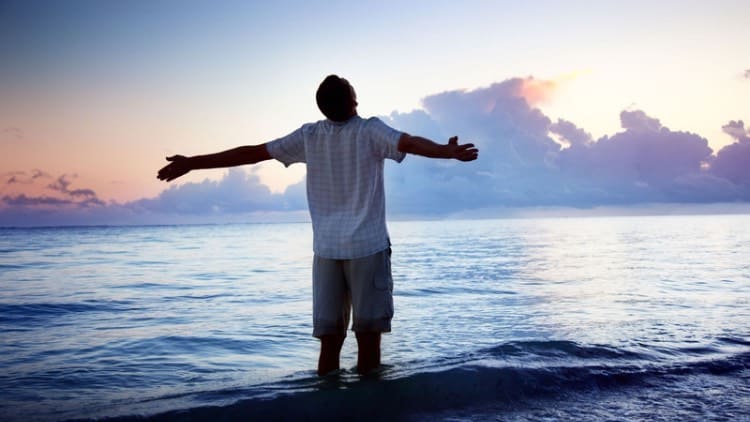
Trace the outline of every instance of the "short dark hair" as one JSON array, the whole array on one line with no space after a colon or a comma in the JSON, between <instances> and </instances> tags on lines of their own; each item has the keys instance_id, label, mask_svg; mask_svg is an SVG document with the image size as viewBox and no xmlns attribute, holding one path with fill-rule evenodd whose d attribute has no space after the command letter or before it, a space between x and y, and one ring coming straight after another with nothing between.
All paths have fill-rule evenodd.
<instances>
[{"instance_id":1,"label":"short dark hair","mask_svg":"<svg viewBox=\"0 0 750 422\"><path fill-rule=\"evenodd\" d=\"M329 75L320 84L316 93L316 101L320 110L328 119L339 122L344 121L352 116L352 111L357 102L353 97L353 91L351 86L347 80L336 75Z\"/></svg>"}]
</instances>

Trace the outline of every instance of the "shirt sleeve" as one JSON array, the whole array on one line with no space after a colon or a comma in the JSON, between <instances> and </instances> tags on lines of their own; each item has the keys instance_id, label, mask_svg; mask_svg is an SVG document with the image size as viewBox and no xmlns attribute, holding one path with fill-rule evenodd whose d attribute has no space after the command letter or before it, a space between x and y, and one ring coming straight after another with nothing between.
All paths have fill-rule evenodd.
<instances>
[{"instance_id":1,"label":"shirt sleeve","mask_svg":"<svg viewBox=\"0 0 750 422\"><path fill-rule=\"evenodd\" d=\"M293 132L283 137L274 140L267 143L266 146L268 153L275 159L281 162L287 167L294 163L302 162L302 163L306 162L303 128L299 128Z\"/></svg>"},{"instance_id":2,"label":"shirt sleeve","mask_svg":"<svg viewBox=\"0 0 750 422\"><path fill-rule=\"evenodd\" d=\"M400 162L405 158L406 154L398 150L398 143L403 132L393 129L378 118L374 117L368 119L368 128L372 143L373 153L378 157L383 159L387 158L395 161Z\"/></svg>"}]
</instances>

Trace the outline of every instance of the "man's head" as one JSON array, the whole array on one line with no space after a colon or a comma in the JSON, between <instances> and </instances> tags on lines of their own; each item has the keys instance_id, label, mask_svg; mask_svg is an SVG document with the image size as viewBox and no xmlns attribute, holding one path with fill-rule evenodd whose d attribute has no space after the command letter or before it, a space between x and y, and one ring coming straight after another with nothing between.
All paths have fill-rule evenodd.
<instances>
[{"instance_id":1,"label":"man's head","mask_svg":"<svg viewBox=\"0 0 750 422\"><path fill-rule=\"evenodd\" d=\"M353 88L346 79L341 78L336 75L328 75L320 85L316 93L316 101L319 108L324 115L330 120L340 122L345 121L356 114L357 101L356 100L356 94Z\"/></svg>"}]
</instances>

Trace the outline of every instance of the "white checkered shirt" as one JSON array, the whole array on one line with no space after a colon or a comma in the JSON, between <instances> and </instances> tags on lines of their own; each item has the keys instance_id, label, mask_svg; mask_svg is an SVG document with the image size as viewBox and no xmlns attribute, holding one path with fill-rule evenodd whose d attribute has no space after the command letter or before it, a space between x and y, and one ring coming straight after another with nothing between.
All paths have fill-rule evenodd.
<instances>
[{"instance_id":1,"label":"white checkered shirt","mask_svg":"<svg viewBox=\"0 0 750 422\"><path fill-rule=\"evenodd\" d=\"M389 238L385 221L385 201L383 179L384 159L388 158L401 163L406 154L398 151L398 142L402 133L388 126L377 118L364 119L355 116L345 122L336 122L324 120L304 125L287 136L269 142L266 146L271 156L287 166L297 162L305 162L307 167L307 199L313 227L313 250L316 255L332 259L352 259L371 255L389 247Z\"/></svg>"}]
</instances>

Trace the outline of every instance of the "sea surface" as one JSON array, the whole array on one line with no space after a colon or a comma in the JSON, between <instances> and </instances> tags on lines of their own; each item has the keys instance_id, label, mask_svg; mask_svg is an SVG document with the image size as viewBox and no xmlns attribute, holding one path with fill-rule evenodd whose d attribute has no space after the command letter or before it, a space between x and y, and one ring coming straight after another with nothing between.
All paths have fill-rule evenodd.
<instances>
[{"instance_id":1,"label":"sea surface","mask_svg":"<svg viewBox=\"0 0 750 422\"><path fill-rule=\"evenodd\" d=\"M342 353L342 372L321 379L314 374L319 344L311 335L311 230L309 224L241 224L233 225L0 229L0 421L16 421L151 417L155 420L330 420L334 418L400 420L582 420L605 421L634 420L750 420L750 215L700 216L611 217L391 222L395 309L392 332L383 337L383 369L367 378L357 376L355 337L349 334Z\"/></svg>"}]
</instances>

